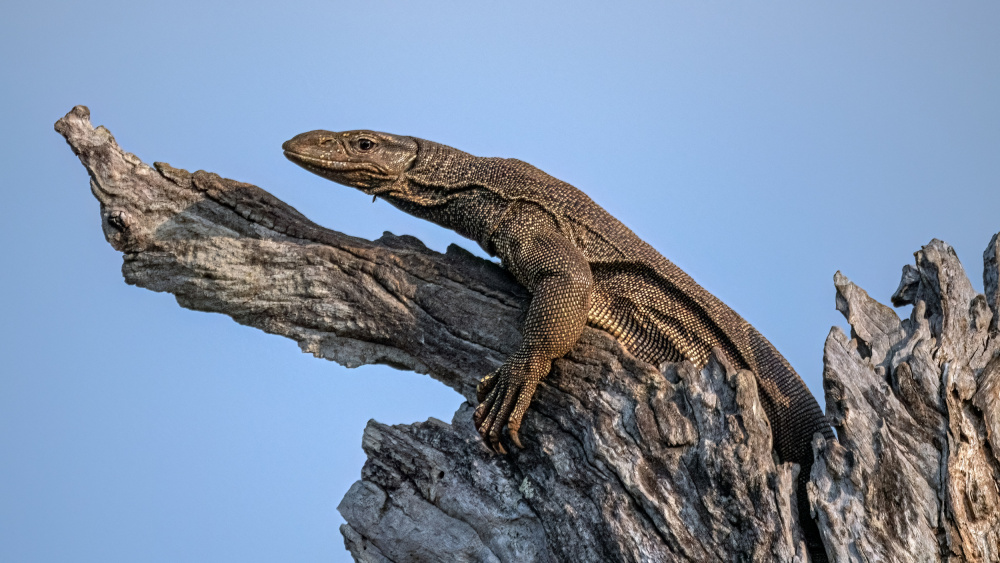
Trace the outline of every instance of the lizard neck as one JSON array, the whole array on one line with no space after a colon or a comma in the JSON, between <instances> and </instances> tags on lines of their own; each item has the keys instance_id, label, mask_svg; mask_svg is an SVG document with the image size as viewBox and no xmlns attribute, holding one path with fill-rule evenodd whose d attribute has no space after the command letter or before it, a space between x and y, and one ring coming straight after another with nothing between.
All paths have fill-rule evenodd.
<instances>
[{"instance_id":1,"label":"lizard neck","mask_svg":"<svg viewBox=\"0 0 1000 563\"><path fill-rule=\"evenodd\" d=\"M494 230L513 200L499 187L497 179L505 159L477 157L446 145L415 138L418 146L417 158L402 180L406 185L383 198L404 212L452 230L475 241L492 256L495 252L489 241Z\"/></svg>"},{"instance_id":2,"label":"lizard neck","mask_svg":"<svg viewBox=\"0 0 1000 563\"><path fill-rule=\"evenodd\" d=\"M493 167L492 161L503 159L477 157L449 146L421 139L415 139L418 147L417 156L413 164L406 174L406 178L412 182L446 192L466 188L473 185L485 186L490 180L490 172Z\"/></svg>"},{"instance_id":3,"label":"lizard neck","mask_svg":"<svg viewBox=\"0 0 1000 563\"><path fill-rule=\"evenodd\" d=\"M495 250L490 242L493 233L510 206L510 202L504 200L489 192L477 190L465 190L456 192L445 198L439 198L432 204L393 197L383 198L397 208L411 215L424 219L451 230L464 237L474 240L490 255L495 255Z\"/></svg>"}]
</instances>

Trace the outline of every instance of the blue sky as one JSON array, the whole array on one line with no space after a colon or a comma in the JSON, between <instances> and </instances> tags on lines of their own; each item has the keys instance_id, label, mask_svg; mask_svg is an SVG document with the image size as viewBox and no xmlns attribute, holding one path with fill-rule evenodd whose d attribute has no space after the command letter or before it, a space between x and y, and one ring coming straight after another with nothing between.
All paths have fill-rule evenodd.
<instances>
[{"instance_id":1,"label":"blue sky","mask_svg":"<svg viewBox=\"0 0 1000 563\"><path fill-rule=\"evenodd\" d=\"M0 276L0 561L346 561L335 507L362 468L361 431L370 417L391 424L450 417L462 399L428 377L373 366L351 370L302 354L293 342L237 325L226 317L180 309L172 297L124 285L120 257L104 240L86 172L51 126L76 103L90 106L93 123L107 125L123 147L141 157L257 183L327 227L372 239L385 231L418 236L436 250L466 240L299 169L282 158L280 143L303 130L367 128L424 137L480 155L518 157L578 186L759 328L821 396L822 345L831 325L844 325L834 306L833 274L838 269L885 303L914 252L934 236L951 243L981 290L981 252L1000 225L1000 2L664 3L658 7L622 3L330 2L11 3L0 22L0 78L4 263Z\"/></svg>"}]
</instances>

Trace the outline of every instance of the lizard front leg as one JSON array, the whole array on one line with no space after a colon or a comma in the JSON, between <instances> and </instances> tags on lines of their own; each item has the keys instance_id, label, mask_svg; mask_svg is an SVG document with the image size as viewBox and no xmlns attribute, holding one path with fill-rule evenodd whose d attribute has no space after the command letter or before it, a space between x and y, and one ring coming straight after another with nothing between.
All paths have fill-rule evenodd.
<instances>
[{"instance_id":1,"label":"lizard front leg","mask_svg":"<svg viewBox=\"0 0 1000 563\"><path fill-rule=\"evenodd\" d=\"M520 347L498 370L482 379L477 390L479 405L473 416L477 430L490 447L500 453L506 453L500 442L503 427L508 426L512 443L520 448L519 430L538 383L551 369L552 361L564 355L575 345L586 323L591 298L592 278L588 262L580 250L560 232L550 215L532 204L516 204L519 208L517 213L507 213L508 218L497 227L491 240L504 265L532 294L523 330L523 340Z\"/></svg>"}]
</instances>

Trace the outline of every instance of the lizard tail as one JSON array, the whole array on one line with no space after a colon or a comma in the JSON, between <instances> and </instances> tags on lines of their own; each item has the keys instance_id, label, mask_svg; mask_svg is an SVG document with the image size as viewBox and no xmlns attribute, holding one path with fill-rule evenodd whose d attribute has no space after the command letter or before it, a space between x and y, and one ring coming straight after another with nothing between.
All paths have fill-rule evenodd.
<instances>
[{"instance_id":1,"label":"lizard tail","mask_svg":"<svg viewBox=\"0 0 1000 563\"><path fill-rule=\"evenodd\" d=\"M800 467L796 491L798 512L808 550L813 562L827 562L828 558L815 520L811 518L806 486L809 481L813 462L812 439L815 433L821 433L827 441L834 439L834 432L820 406L803 381L788 363L760 333L748 325L749 342L761 390L760 397L771 423L775 451L783 462L796 462Z\"/></svg>"}]
</instances>

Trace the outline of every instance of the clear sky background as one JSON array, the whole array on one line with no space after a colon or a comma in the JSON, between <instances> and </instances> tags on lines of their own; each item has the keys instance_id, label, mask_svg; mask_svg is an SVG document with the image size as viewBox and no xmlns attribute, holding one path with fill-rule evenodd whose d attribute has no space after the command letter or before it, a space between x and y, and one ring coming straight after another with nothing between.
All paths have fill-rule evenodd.
<instances>
[{"instance_id":1,"label":"clear sky background","mask_svg":"<svg viewBox=\"0 0 1000 563\"><path fill-rule=\"evenodd\" d=\"M225 316L183 310L171 296L126 286L120 274L121 256L104 241L87 174L51 124L78 103L90 106L93 123L107 125L122 146L146 161L214 172L264 187L324 226L372 239L386 231L417 236L439 251L452 241L474 250L475 244L301 170L283 158L280 143L303 130L367 128L433 139L479 155L517 157L579 187L754 324L785 354L821 400L822 347L830 326L845 324L834 308L833 273L839 270L886 303L913 253L935 236L952 244L981 291L982 251L1000 223L1000 2L668 2L664 3L390 2L325 2L9 2L0 21L0 162L3 256L0 281L0 562L347 561L335 507L362 469L361 434L367 419L406 424L433 416L448 421L462 398L427 377L374 366L351 370L302 354L293 342L238 325Z\"/></svg>"}]
</instances>

